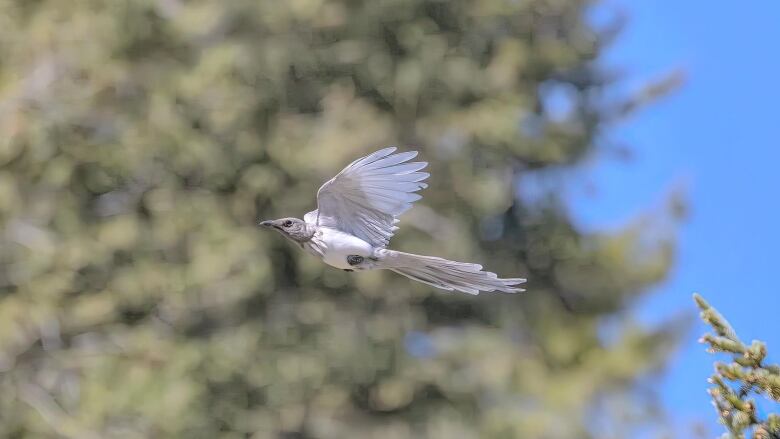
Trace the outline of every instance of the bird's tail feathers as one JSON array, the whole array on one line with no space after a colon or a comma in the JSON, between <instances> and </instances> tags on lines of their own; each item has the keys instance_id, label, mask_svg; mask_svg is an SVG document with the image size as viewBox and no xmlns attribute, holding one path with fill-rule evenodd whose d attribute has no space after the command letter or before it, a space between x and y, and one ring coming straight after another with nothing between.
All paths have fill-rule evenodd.
<instances>
[{"instance_id":1,"label":"bird's tail feathers","mask_svg":"<svg viewBox=\"0 0 780 439\"><path fill-rule=\"evenodd\" d=\"M419 255L389 250L385 250L385 255L380 261L378 268L389 269L410 279L442 289L450 291L454 290L475 295L482 291L498 291L508 293L520 292L525 290L516 286L527 281L523 278L514 278L500 279L495 273L483 271L481 265L477 264L452 261L437 257Z\"/></svg>"}]
</instances>

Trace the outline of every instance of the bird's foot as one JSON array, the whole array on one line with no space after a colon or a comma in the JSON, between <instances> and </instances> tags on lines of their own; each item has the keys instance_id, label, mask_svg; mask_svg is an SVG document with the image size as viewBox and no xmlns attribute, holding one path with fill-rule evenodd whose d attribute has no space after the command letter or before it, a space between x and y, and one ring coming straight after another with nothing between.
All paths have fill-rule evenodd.
<instances>
[{"instance_id":1,"label":"bird's foot","mask_svg":"<svg viewBox=\"0 0 780 439\"><path fill-rule=\"evenodd\" d=\"M364 257L357 255L348 255L346 259L349 265L354 266L361 264L364 260Z\"/></svg>"}]
</instances>

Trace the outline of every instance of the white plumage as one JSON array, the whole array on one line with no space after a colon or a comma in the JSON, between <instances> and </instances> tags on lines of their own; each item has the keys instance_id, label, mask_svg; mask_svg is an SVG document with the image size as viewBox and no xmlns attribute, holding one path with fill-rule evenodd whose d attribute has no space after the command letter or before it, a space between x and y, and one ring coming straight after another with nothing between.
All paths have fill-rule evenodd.
<instances>
[{"instance_id":1,"label":"white plumage","mask_svg":"<svg viewBox=\"0 0 780 439\"><path fill-rule=\"evenodd\" d=\"M404 163L419 155L416 151L402 153L391 155L397 148L388 147L353 162L321 187L317 193L318 209L305 215L306 222L337 229L358 237L375 247L386 247L396 228L397 217L409 209L414 201L419 200L422 196L413 193L428 186L421 182L429 177L428 173L418 171L427 166L427 162Z\"/></svg>"},{"instance_id":2,"label":"white plumage","mask_svg":"<svg viewBox=\"0 0 780 439\"><path fill-rule=\"evenodd\" d=\"M422 198L416 192L428 186L422 181L429 177L428 173L420 171L427 166L427 162L408 162L419 154L415 151L394 154L396 147L389 147L354 161L321 187L317 194L318 209L306 214L303 221L291 218L262 222L265 226L273 227L333 267L349 270L389 269L414 280L447 290L455 290L473 294L485 291L517 292L523 290L515 286L526 281L521 278L499 279L495 273L482 271L482 265L452 261L436 257L417 255L385 249L397 228L398 217L412 207L412 203Z\"/></svg>"},{"instance_id":3,"label":"white plumage","mask_svg":"<svg viewBox=\"0 0 780 439\"><path fill-rule=\"evenodd\" d=\"M353 235L326 227L321 227L318 239L325 250L322 255L323 261L327 264L340 269L351 269L355 268L347 262L347 257L351 255L355 255L367 258L373 255L374 248L367 242Z\"/></svg>"}]
</instances>

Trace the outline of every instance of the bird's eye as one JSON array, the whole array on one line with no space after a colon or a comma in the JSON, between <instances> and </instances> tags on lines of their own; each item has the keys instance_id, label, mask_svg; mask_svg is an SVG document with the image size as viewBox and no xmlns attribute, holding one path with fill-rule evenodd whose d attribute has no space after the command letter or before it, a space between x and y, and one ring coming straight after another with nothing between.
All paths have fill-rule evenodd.
<instances>
[{"instance_id":1,"label":"bird's eye","mask_svg":"<svg viewBox=\"0 0 780 439\"><path fill-rule=\"evenodd\" d=\"M283 227L288 228L292 226L293 222L291 220L287 220L282 223Z\"/></svg>"}]
</instances>

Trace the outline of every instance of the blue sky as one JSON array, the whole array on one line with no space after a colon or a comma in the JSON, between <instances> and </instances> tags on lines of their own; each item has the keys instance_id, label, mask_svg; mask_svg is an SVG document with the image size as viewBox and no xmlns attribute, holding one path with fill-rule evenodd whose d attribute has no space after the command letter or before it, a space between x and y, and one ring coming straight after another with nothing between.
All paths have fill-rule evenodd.
<instances>
[{"instance_id":1,"label":"blue sky","mask_svg":"<svg viewBox=\"0 0 780 439\"><path fill-rule=\"evenodd\" d=\"M691 214L680 230L678 263L670 278L641 303L637 313L648 325L693 308L691 293L700 292L728 318L744 340L759 338L768 342L771 359L780 363L780 289L777 284L780 244L780 152L777 133L780 123L780 2L768 0L748 2L692 2L664 0L613 0L606 5L624 9L630 18L625 32L607 54L607 64L622 68L629 74L628 85L657 77L678 66L688 74L686 84L675 94L647 108L619 128L614 137L631 145L636 157L629 163L601 159L585 172L598 189L597 197L574 192L572 201L579 219L586 227L601 227L625 221L659 203L671 188L683 181ZM661 391L666 405L681 426L697 419L718 430L705 388L714 358L695 341L706 329L698 322L673 361Z\"/></svg>"}]
</instances>

